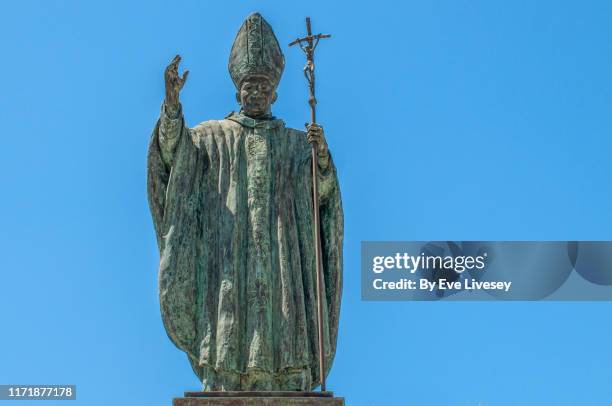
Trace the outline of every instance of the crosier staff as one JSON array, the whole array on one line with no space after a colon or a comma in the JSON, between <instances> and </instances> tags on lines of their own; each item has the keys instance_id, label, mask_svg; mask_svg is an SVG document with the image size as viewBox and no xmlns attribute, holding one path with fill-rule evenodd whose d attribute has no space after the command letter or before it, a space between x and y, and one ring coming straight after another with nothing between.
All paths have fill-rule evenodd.
<instances>
[{"instance_id":1,"label":"crosier staff","mask_svg":"<svg viewBox=\"0 0 612 406\"><path fill-rule=\"evenodd\" d=\"M321 253L320 226L319 222L318 183L318 161L317 156L318 144L314 142L311 149L312 159L313 193L314 227L317 291L317 311L318 331L319 353L319 371L321 383L321 391L326 391L325 376L324 344L323 333L322 283L323 279ZM311 125L316 124L315 74L314 52L321 38L331 38L330 34L322 34L312 35L310 18L306 16L307 37L299 38L289 44L291 46L298 44L306 55L307 60L304 70L304 74L308 82L309 88L309 98L308 102L311 109Z\"/></svg>"}]
</instances>

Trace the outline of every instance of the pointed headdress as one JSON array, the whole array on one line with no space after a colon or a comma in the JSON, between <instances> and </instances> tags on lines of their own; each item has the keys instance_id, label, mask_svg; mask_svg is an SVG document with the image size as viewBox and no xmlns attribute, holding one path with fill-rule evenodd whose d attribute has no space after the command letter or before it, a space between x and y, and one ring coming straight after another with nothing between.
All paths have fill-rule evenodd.
<instances>
[{"instance_id":1,"label":"pointed headdress","mask_svg":"<svg viewBox=\"0 0 612 406\"><path fill-rule=\"evenodd\" d=\"M270 79L274 87L278 86L285 64L284 57L276 37L269 23L258 13L253 13L244 21L237 34L231 50L228 67L232 80L237 88L239 88L243 80L250 75L263 75Z\"/></svg>"}]
</instances>

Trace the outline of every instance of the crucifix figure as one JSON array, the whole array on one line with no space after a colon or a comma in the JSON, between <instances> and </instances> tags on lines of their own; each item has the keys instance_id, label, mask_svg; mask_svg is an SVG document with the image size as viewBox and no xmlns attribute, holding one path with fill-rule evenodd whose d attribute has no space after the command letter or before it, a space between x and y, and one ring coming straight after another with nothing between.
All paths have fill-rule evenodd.
<instances>
[{"instance_id":1,"label":"crucifix figure","mask_svg":"<svg viewBox=\"0 0 612 406\"><path fill-rule=\"evenodd\" d=\"M205 121L191 128L185 123L179 96L189 73L178 74L180 56L175 57L165 71L166 91L160 118L152 134L148 155L148 195L160 252L159 293L162 317L166 331L174 344L186 353L205 390L257 390L310 391L320 384L329 371L335 354L342 287L343 212L335 165L328 149L323 128L312 121L305 132L286 127L283 121L272 115L271 107L277 98L276 90L284 68L284 58L271 27L257 12L248 17L239 30L230 53L229 68L240 110L229 114L225 119ZM321 277L317 279L317 257L320 261ZM319 229L320 247L315 236L317 225ZM319 348L323 348L323 364L319 359ZM315 200L312 187L318 187Z\"/></svg>"}]
</instances>

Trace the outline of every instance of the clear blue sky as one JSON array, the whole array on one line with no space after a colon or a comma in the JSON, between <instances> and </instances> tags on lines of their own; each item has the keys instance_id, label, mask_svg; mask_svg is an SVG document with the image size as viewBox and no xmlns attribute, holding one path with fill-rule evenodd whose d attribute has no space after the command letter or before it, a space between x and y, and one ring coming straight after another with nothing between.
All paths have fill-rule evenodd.
<instances>
[{"instance_id":1,"label":"clear blue sky","mask_svg":"<svg viewBox=\"0 0 612 406\"><path fill-rule=\"evenodd\" d=\"M331 32L334 38L320 45L318 57L319 115L338 166L345 211L345 281L338 351L328 386L353 406L388 405L612 405L612 303L373 303L360 301L359 252L361 240L531 240L612 239L612 122L612 3L605 1L397 1L354 2L150 1L133 2L5 1L0 12L1 64L0 122L2 127L0 220L2 256L0 291L0 383L75 383L78 387L78 406L170 405L171 398L200 386L185 357L166 337L159 313L156 285L158 254L146 198L145 150L163 98L163 69L176 53L183 55L183 66L191 71L182 98L188 124L221 118L236 107L233 86L227 72L227 57L236 32L248 13L259 10L274 28L288 61L274 112L292 127L302 128L308 117L302 55L285 44L304 33L303 18L310 14L316 31Z\"/></svg>"}]
</instances>

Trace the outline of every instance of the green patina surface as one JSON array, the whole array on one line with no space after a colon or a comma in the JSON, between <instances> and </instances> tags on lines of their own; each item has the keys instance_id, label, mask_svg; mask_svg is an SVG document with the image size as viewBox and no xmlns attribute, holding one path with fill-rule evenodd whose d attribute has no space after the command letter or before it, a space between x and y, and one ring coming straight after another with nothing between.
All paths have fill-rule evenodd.
<instances>
[{"instance_id":1,"label":"green patina surface","mask_svg":"<svg viewBox=\"0 0 612 406\"><path fill-rule=\"evenodd\" d=\"M320 383L317 309L311 141L317 144L319 200L323 274L323 334L326 374L331 366L336 350L342 283L343 214L335 166L328 152L322 128L310 125L308 133L286 128L282 120L272 118L270 106L276 98L275 90L284 66L283 56L269 24L258 13L248 17L240 29L230 55L229 70L237 88L242 111L223 120L204 122L191 129L186 128L178 96L188 75L178 76L179 55L165 70L166 94L161 116L151 138L148 156L148 195L160 252L159 291L162 317L166 331L176 346L187 353L190 363L207 391L309 391Z\"/></svg>"},{"instance_id":2,"label":"green patina surface","mask_svg":"<svg viewBox=\"0 0 612 406\"><path fill-rule=\"evenodd\" d=\"M257 120L237 113L224 120L204 122L191 129L186 128L180 109L175 119L164 112L152 135L148 156L148 194L160 251L159 288L161 311L166 331L173 342L187 354L194 370L208 390L311 390L319 383L316 305L316 285L312 198L311 147L304 132L287 128L280 119ZM343 214L339 186L333 161L330 156L320 172L320 213L324 278L324 342L327 370L331 367L336 347L342 285Z\"/></svg>"}]
</instances>

